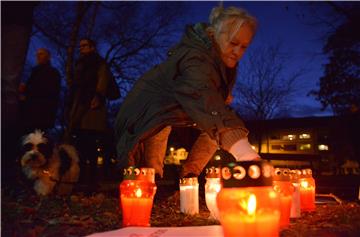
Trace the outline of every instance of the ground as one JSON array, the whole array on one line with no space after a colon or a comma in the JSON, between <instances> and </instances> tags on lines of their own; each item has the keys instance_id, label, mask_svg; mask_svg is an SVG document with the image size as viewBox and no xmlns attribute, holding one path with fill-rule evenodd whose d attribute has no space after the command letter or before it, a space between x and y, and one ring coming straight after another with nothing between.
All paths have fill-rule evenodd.
<instances>
[{"instance_id":1,"label":"ground","mask_svg":"<svg viewBox=\"0 0 360 237\"><path fill-rule=\"evenodd\" d=\"M119 208L119 201L117 192L97 192L87 195L78 191L67 197L59 197L53 196L41 199L28 189L6 188L2 187L2 221L1 236L18 237L31 237L40 236L53 237L82 236L97 232L113 230L121 227L121 212ZM298 219L292 220L289 228L282 230L280 236L285 237L318 236L323 237L338 236L351 237L360 236L360 204L353 202L347 202L340 205L334 204L318 205L315 212L304 214ZM178 195L174 195L174 190L159 186L152 211L151 226L192 226L220 224L215 221L208 219L209 213L206 207L202 192L200 192L200 215L190 216L180 213Z\"/></svg>"}]
</instances>

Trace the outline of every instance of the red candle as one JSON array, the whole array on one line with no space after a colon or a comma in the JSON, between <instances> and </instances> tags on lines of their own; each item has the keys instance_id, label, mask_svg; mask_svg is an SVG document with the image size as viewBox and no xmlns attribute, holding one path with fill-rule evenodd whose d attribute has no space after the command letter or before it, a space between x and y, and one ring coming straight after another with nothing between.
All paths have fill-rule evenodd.
<instances>
[{"instance_id":1,"label":"red candle","mask_svg":"<svg viewBox=\"0 0 360 237\"><path fill-rule=\"evenodd\" d=\"M290 221L290 214L292 202L292 196L294 189L293 185L290 181L290 169L280 168L276 168L275 171L273 185L275 191L279 193L280 199L280 228L284 228L288 226Z\"/></svg>"},{"instance_id":2,"label":"red candle","mask_svg":"<svg viewBox=\"0 0 360 237\"><path fill-rule=\"evenodd\" d=\"M120 203L122 210L123 226L150 226L150 219L154 196L156 191L156 186L154 183L142 178L137 179L140 173L136 171L135 176L129 176L136 179L125 179L120 185ZM128 169L126 170L132 172L133 169Z\"/></svg>"},{"instance_id":3,"label":"red candle","mask_svg":"<svg viewBox=\"0 0 360 237\"><path fill-rule=\"evenodd\" d=\"M315 209L315 181L312 177L312 173L310 169L303 169L302 172L301 178L299 180L300 186L300 197L301 211L314 211Z\"/></svg>"},{"instance_id":4,"label":"red candle","mask_svg":"<svg viewBox=\"0 0 360 237\"><path fill-rule=\"evenodd\" d=\"M278 194L272 189L272 166L263 161L245 161L243 162L229 163L228 166L222 167L222 175L223 187L217 197L217 204L219 211L220 220L225 237L249 236L253 237L274 236L279 236L279 221L280 217L279 204L279 199Z\"/></svg>"},{"instance_id":5,"label":"red candle","mask_svg":"<svg viewBox=\"0 0 360 237\"><path fill-rule=\"evenodd\" d=\"M253 237L274 236L279 236L279 225L280 213L277 206L278 204L278 196L272 189L272 187L254 187L252 188L223 188L218 195L217 199L218 201L218 207L220 211L220 219L224 234L225 237L249 236Z\"/></svg>"}]
</instances>

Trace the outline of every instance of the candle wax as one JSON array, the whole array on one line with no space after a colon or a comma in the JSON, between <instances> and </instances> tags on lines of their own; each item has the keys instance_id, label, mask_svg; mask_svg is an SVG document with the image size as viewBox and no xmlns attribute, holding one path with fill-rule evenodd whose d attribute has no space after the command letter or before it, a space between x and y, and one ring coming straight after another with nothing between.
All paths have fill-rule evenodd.
<instances>
[{"instance_id":1,"label":"candle wax","mask_svg":"<svg viewBox=\"0 0 360 237\"><path fill-rule=\"evenodd\" d=\"M121 200L123 219L123 226L150 226L149 222L150 220L152 206L153 202L153 198L139 197L126 197L123 195L121 196Z\"/></svg>"},{"instance_id":2,"label":"candle wax","mask_svg":"<svg viewBox=\"0 0 360 237\"><path fill-rule=\"evenodd\" d=\"M224 235L226 237L275 237L279 236L277 222L279 221L280 215L278 211L273 213L265 213L257 214L253 216L245 216L237 214L231 213L233 214L223 214L221 223L223 227Z\"/></svg>"},{"instance_id":3,"label":"candle wax","mask_svg":"<svg viewBox=\"0 0 360 237\"><path fill-rule=\"evenodd\" d=\"M214 219L219 219L219 214L217 206L216 199L218 193L216 192L206 192L205 195L206 203L208 210L209 208L210 213L210 217Z\"/></svg>"},{"instance_id":4,"label":"candle wax","mask_svg":"<svg viewBox=\"0 0 360 237\"><path fill-rule=\"evenodd\" d=\"M292 197L291 209L290 216L292 218L299 218L301 216L300 201L300 192L299 183L293 183L294 189L294 191Z\"/></svg>"},{"instance_id":5,"label":"candle wax","mask_svg":"<svg viewBox=\"0 0 360 237\"><path fill-rule=\"evenodd\" d=\"M311 211L315 210L315 183L313 178L302 178L304 179L300 179L300 195L301 211Z\"/></svg>"},{"instance_id":6,"label":"candle wax","mask_svg":"<svg viewBox=\"0 0 360 237\"><path fill-rule=\"evenodd\" d=\"M308 188L301 188L300 191L300 197L301 207L301 211L311 211L315 210L315 189L310 187Z\"/></svg>"},{"instance_id":7,"label":"candle wax","mask_svg":"<svg viewBox=\"0 0 360 237\"><path fill-rule=\"evenodd\" d=\"M187 214L193 215L199 213L199 199L198 188L198 184L194 185L180 185L180 211Z\"/></svg>"},{"instance_id":8,"label":"candle wax","mask_svg":"<svg viewBox=\"0 0 360 237\"><path fill-rule=\"evenodd\" d=\"M220 215L220 221L223 228L224 236L227 237L241 237L243 236L260 237L279 236L279 222L280 218L279 201L279 197L278 193L274 191L272 186L258 186L260 187L223 188L219 193L217 197L217 202Z\"/></svg>"},{"instance_id":9,"label":"candle wax","mask_svg":"<svg viewBox=\"0 0 360 237\"><path fill-rule=\"evenodd\" d=\"M280 220L280 227L283 228L288 226L290 221L290 215L292 200L292 196L290 195L286 196L280 196L280 213L281 211Z\"/></svg>"}]
</instances>

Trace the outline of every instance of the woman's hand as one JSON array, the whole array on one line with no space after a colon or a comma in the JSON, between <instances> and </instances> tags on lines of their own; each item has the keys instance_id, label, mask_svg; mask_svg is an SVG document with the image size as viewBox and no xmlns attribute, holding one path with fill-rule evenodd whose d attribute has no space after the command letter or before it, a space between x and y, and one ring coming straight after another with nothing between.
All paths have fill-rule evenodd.
<instances>
[{"instance_id":1,"label":"woman's hand","mask_svg":"<svg viewBox=\"0 0 360 237\"><path fill-rule=\"evenodd\" d=\"M233 96L230 94L229 94L225 101L226 106L227 105L230 105L231 104L233 100Z\"/></svg>"},{"instance_id":2,"label":"woman's hand","mask_svg":"<svg viewBox=\"0 0 360 237\"><path fill-rule=\"evenodd\" d=\"M98 96L94 96L94 97L91 102L90 107L91 109L95 109L99 107L100 105L100 98L99 100Z\"/></svg>"}]
</instances>

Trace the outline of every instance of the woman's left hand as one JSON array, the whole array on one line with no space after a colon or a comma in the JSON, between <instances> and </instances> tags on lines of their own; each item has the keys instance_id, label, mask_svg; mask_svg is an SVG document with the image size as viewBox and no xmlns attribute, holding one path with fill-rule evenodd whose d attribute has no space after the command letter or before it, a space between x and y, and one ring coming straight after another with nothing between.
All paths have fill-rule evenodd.
<instances>
[{"instance_id":1,"label":"woman's left hand","mask_svg":"<svg viewBox=\"0 0 360 237\"><path fill-rule=\"evenodd\" d=\"M233 100L233 96L230 94L229 94L225 101L226 106L227 105L230 105L231 104Z\"/></svg>"},{"instance_id":2,"label":"woman's left hand","mask_svg":"<svg viewBox=\"0 0 360 237\"><path fill-rule=\"evenodd\" d=\"M95 95L91 102L90 107L91 109L95 109L99 107L100 105L100 101L98 97L96 96Z\"/></svg>"}]
</instances>

